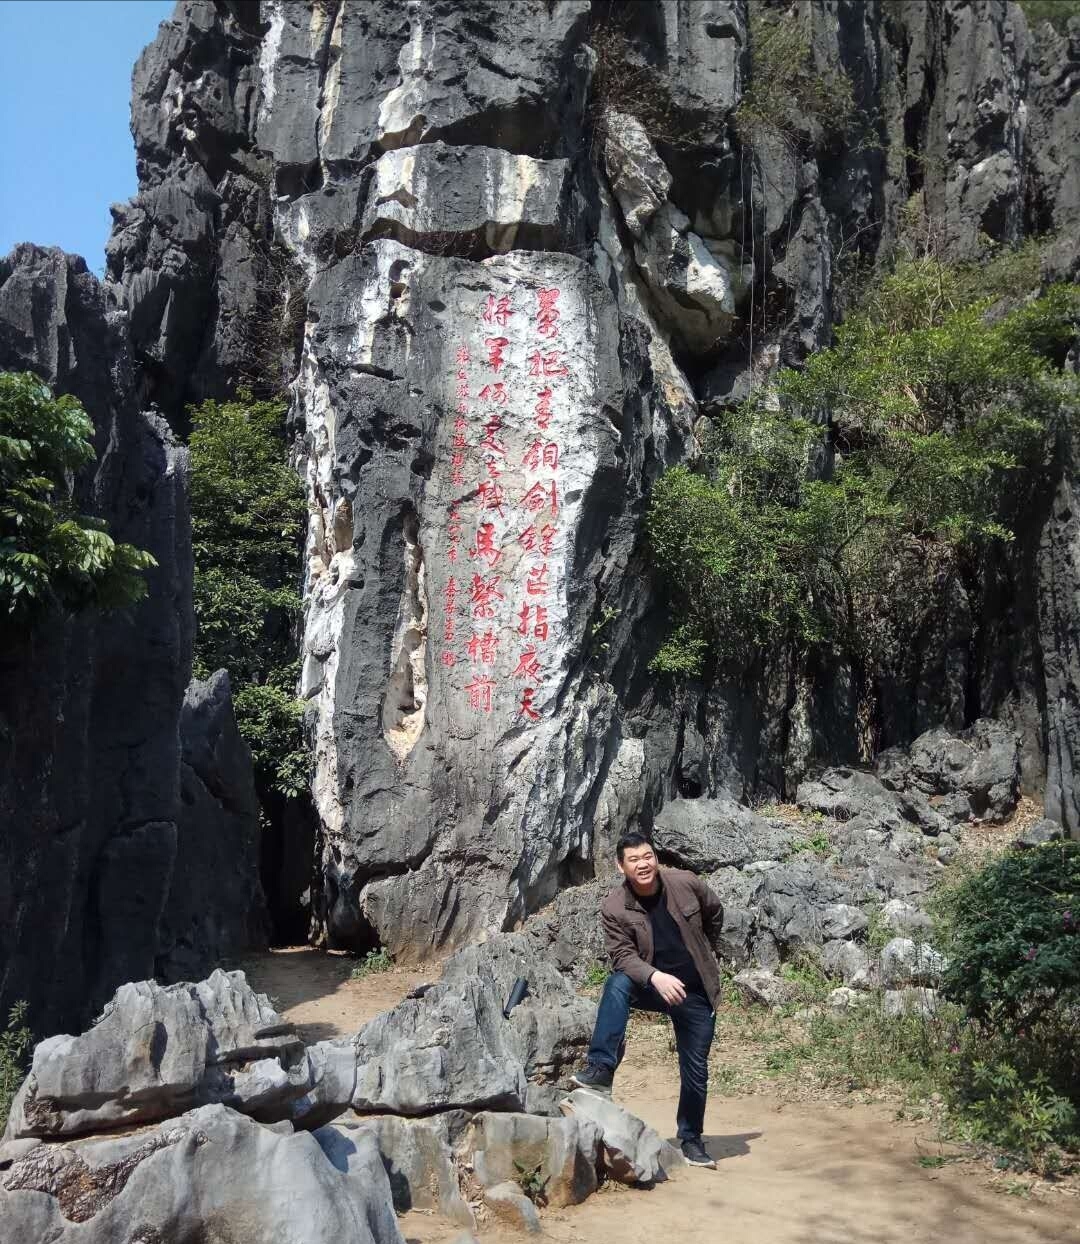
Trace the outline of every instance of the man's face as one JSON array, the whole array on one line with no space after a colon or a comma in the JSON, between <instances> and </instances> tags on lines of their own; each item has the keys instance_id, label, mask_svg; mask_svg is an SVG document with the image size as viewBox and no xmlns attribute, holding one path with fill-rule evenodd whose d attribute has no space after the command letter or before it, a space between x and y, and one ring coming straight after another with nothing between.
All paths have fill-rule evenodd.
<instances>
[{"instance_id":1,"label":"man's face","mask_svg":"<svg viewBox=\"0 0 1080 1244\"><path fill-rule=\"evenodd\" d=\"M626 877L635 892L646 894L652 891L658 875L658 862L653 848L646 844L630 847L625 850L621 861L617 861L620 872Z\"/></svg>"}]
</instances>

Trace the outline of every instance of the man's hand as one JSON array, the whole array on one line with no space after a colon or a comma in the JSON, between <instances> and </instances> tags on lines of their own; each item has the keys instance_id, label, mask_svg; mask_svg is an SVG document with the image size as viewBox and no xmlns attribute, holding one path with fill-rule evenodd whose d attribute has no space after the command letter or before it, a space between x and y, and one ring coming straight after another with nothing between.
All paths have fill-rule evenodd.
<instances>
[{"instance_id":1,"label":"man's hand","mask_svg":"<svg viewBox=\"0 0 1080 1244\"><path fill-rule=\"evenodd\" d=\"M674 1006L682 1003L686 997L686 989L683 983L673 975L661 972L656 970L650 978L649 983L668 1005Z\"/></svg>"}]
</instances>

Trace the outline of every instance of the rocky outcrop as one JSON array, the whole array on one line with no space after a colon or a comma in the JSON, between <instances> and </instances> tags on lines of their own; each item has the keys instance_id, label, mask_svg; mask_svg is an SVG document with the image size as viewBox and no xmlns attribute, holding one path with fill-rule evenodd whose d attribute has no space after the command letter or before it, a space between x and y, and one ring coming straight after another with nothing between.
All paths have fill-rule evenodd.
<instances>
[{"instance_id":1,"label":"rocky outcrop","mask_svg":"<svg viewBox=\"0 0 1080 1244\"><path fill-rule=\"evenodd\" d=\"M93 421L98 462L75 485L84 510L105 520L113 537L150 551L159 565L147 573L148 597L133 609L105 616L51 617L27 635L6 635L0 649L0 1013L26 999L35 1032L52 1032L81 1023L122 981L154 975L161 920L169 895L180 813L179 715L190 668L191 616L191 558L186 499L186 455L161 418L141 410L125 347L121 321L107 311L102 289L81 260L32 246L21 246L0 263L0 368L33 371L55 387L78 398Z\"/></svg>"},{"instance_id":2,"label":"rocky outcrop","mask_svg":"<svg viewBox=\"0 0 1080 1244\"><path fill-rule=\"evenodd\" d=\"M78 398L93 421L97 461L75 485L82 509L105 522L114 538L150 551L158 565L147 573L148 597L130 610L73 617L50 616L27 634L5 634L0 658L0 1015L24 999L36 1033L79 1026L123 981L153 976L203 975L220 956L266 944L264 907L258 883L258 825L248 752L235 732L227 677L184 691L190 675L192 565L187 502L187 456L160 415L145 409L127 352L124 317L109 309L101 287L79 258L22 245L0 263L0 369L34 371L55 388Z\"/></svg>"},{"instance_id":3,"label":"rocky outcrop","mask_svg":"<svg viewBox=\"0 0 1080 1244\"><path fill-rule=\"evenodd\" d=\"M156 970L166 981L199 977L208 967L268 943L268 918L259 879L261 825L250 752L236 728L227 673L220 670L205 682L193 681L187 689L180 714L181 774L177 849L169 896L163 916Z\"/></svg>"},{"instance_id":4,"label":"rocky outcrop","mask_svg":"<svg viewBox=\"0 0 1080 1244\"><path fill-rule=\"evenodd\" d=\"M122 986L97 1022L83 1036L54 1036L36 1045L31 1071L13 1105L6 1135L10 1138L65 1136L169 1118L191 1107L220 1102L246 1113L272 1120L287 1117L290 1103L313 1087L312 1065L302 1043L262 995L254 995L241 974L218 971L199 985L179 984L164 988L148 980Z\"/></svg>"},{"instance_id":5,"label":"rocky outcrop","mask_svg":"<svg viewBox=\"0 0 1080 1244\"><path fill-rule=\"evenodd\" d=\"M402 1244L386 1176L374 1138L364 1132L346 1136L335 1130L294 1134L288 1124L266 1127L222 1105L208 1105L168 1121L155 1131L60 1145L39 1145L0 1169L0 1209L6 1238L22 1240L85 1241L89 1244L223 1238L246 1244L271 1238L284 1244L336 1244L345 1239L363 1244Z\"/></svg>"}]
</instances>

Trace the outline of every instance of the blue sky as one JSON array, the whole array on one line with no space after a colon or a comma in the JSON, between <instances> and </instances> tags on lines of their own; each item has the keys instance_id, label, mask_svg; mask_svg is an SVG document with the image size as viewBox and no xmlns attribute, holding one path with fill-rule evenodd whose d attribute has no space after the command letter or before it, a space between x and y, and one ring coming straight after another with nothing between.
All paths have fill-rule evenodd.
<instances>
[{"instance_id":1,"label":"blue sky","mask_svg":"<svg viewBox=\"0 0 1080 1244\"><path fill-rule=\"evenodd\" d=\"M136 58L174 8L173 0L0 0L0 133L4 165L0 178L0 256L20 240L52 245L83 255L91 269L100 272L104 262L104 246L111 226L108 205L130 197L136 191L135 156L129 128L130 78Z\"/></svg>"}]
</instances>

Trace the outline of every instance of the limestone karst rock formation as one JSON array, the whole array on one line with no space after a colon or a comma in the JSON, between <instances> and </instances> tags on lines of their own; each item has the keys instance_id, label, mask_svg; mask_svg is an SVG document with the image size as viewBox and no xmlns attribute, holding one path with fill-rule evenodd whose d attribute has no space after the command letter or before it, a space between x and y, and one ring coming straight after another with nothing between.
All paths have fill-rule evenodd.
<instances>
[{"instance_id":1,"label":"limestone karst rock formation","mask_svg":"<svg viewBox=\"0 0 1080 1244\"><path fill-rule=\"evenodd\" d=\"M292 453L310 500L301 685L315 760L316 867L293 888L314 938L361 950L376 944L420 955L512 927L564 888L602 873L614 838L670 809L683 842L726 876L747 923L732 933L747 955L820 926L801 907L850 905L851 895L801 861L768 875L725 860L676 800L793 796L812 767L842 769L858 757L849 671L768 652L736 682L670 684L647 671L668 623L641 544L649 486L666 466L694 455L699 422L745 393L751 377L827 342L846 262L887 260L908 198L921 194L951 258L974 255L982 233L1004 243L1053 229L1049 276L1078 273L1075 35L1032 30L1007 0L798 4L819 69L848 73L864 129L858 142L808 129L798 143L740 136L730 119L748 84L748 15L745 1L431 0L183 0L135 67L132 116L141 190L115 211L104 292L74 262L23 250L0 266L0 363L32 366L86 400L110 451L96 479L101 509L161 562L138 622L79 623L4 666L4 707L13 703L0 801L13 868L0 872L0 1007L27 996L51 1032L128 980L184 971L260 922L245 821L231 820L240 859L224 904L252 904L215 946L198 911L169 903L170 877L184 875L178 724L187 680L190 572L181 487L186 404L245 385L288 395ZM1020 737L1021 780L1070 831L1080 824L1073 775L1080 747L1075 468L1063 445L1055 494L978 596L957 585L947 613L909 652L882 702L881 748L990 717ZM847 847L896 899L919 892L921 864L852 839ZM921 810L919 782L902 808L888 791L877 806L895 839L949 827ZM10 739L51 740L52 772ZM194 951L178 942L175 927L204 930ZM639 88L658 83L664 117Z\"/></svg>"}]
</instances>

